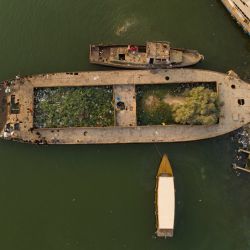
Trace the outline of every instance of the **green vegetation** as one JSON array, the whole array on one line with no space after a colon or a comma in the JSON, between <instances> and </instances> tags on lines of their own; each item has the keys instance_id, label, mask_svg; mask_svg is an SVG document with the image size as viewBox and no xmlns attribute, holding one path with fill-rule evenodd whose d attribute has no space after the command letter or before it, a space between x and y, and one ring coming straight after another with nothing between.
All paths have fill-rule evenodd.
<instances>
[{"instance_id":1,"label":"green vegetation","mask_svg":"<svg viewBox=\"0 0 250 250\"><path fill-rule=\"evenodd\" d=\"M215 124L218 122L221 104L220 104L217 93L214 90L216 85L210 84L190 84L180 85L176 84L176 85L167 86L141 86L137 92L137 113L138 125L157 125L178 124L201 125L208 125Z\"/></svg>"},{"instance_id":2,"label":"green vegetation","mask_svg":"<svg viewBox=\"0 0 250 250\"><path fill-rule=\"evenodd\" d=\"M179 104L173 105L173 108L172 108L174 120L177 123L183 124L200 125L210 125L218 123L220 109L220 105L217 93L212 91L209 89L202 87L197 87L190 90L185 91L184 95L186 98L184 104Z\"/></svg>"},{"instance_id":3,"label":"green vegetation","mask_svg":"<svg viewBox=\"0 0 250 250\"><path fill-rule=\"evenodd\" d=\"M158 96L154 95L153 94L152 92L148 92L142 99L138 106L137 111L137 115L138 125L151 125L166 124L173 123L174 121L172 115L172 110L171 106L167 103L165 103L163 99Z\"/></svg>"},{"instance_id":4,"label":"green vegetation","mask_svg":"<svg viewBox=\"0 0 250 250\"><path fill-rule=\"evenodd\" d=\"M39 88L35 90L35 103L34 126L37 127L47 127L51 128L66 127L95 127L114 126L113 92L111 87L107 86L103 87L69 87L47 88Z\"/></svg>"}]
</instances>

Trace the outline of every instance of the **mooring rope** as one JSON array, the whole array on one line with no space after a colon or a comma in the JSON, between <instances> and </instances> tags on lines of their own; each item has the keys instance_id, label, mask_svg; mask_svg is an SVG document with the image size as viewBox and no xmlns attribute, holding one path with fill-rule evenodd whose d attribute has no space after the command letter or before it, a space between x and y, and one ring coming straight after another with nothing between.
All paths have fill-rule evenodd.
<instances>
[{"instance_id":1,"label":"mooring rope","mask_svg":"<svg viewBox=\"0 0 250 250\"><path fill-rule=\"evenodd\" d=\"M155 148L158 153L160 157L161 159L162 157L162 155L160 151L157 146L158 145L154 143Z\"/></svg>"}]
</instances>

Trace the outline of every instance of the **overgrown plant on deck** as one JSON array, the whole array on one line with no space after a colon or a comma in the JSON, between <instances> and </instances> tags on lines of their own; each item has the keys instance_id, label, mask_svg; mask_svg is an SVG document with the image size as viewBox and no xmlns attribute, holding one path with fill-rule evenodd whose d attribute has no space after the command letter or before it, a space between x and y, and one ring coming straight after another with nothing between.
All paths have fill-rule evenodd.
<instances>
[{"instance_id":1,"label":"overgrown plant on deck","mask_svg":"<svg viewBox=\"0 0 250 250\"><path fill-rule=\"evenodd\" d=\"M185 102L181 104L176 104L172 106L173 117L175 122L180 124L201 125L210 125L215 124L219 121L220 108L221 104L219 101L218 94L212 90L202 87L197 87L190 90L184 92L183 96L185 96Z\"/></svg>"},{"instance_id":2,"label":"overgrown plant on deck","mask_svg":"<svg viewBox=\"0 0 250 250\"><path fill-rule=\"evenodd\" d=\"M34 126L40 128L45 127L49 128L70 127L97 127L114 126L114 118L113 95L112 87L108 86L102 87L69 87L47 88L39 88L35 90L35 103Z\"/></svg>"},{"instance_id":3,"label":"overgrown plant on deck","mask_svg":"<svg viewBox=\"0 0 250 250\"><path fill-rule=\"evenodd\" d=\"M165 87L159 86L145 87L145 90L140 89L137 100L137 116L139 125L160 125L175 124L198 125L210 125L218 123L221 104L219 100L217 92L209 85L195 86L190 84L185 87L179 86L178 87L170 86Z\"/></svg>"}]
</instances>

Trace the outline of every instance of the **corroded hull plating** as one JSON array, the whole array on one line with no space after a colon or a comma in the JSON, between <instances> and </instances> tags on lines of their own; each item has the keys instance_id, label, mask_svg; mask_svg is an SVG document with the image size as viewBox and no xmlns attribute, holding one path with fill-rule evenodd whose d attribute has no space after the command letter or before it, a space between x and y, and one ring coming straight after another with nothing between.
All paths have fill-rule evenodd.
<instances>
[{"instance_id":1,"label":"corroded hull plating","mask_svg":"<svg viewBox=\"0 0 250 250\"><path fill-rule=\"evenodd\" d=\"M140 52L128 57L128 60L125 59L121 60L118 59L118 50L121 53L126 53L128 45L90 45L89 60L92 64L107 66L119 68L134 69L164 69L179 68L191 66L196 64L203 60L204 56L199 53L198 51L189 49L179 48L169 48L169 53L174 55L176 53L181 53L182 59L177 63L172 63L170 58L168 64L166 61L161 63L154 63L150 64L146 57L146 52L144 53ZM146 48L146 45L136 45L137 47L142 48Z\"/></svg>"},{"instance_id":2,"label":"corroded hull plating","mask_svg":"<svg viewBox=\"0 0 250 250\"><path fill-rule=\"evenodd\" d=\"M168 70L152 70L108 71L66 73L47 74L23 77L13 80L11 86L11 93L6 94L7 103L11 103L13 95L20 106L20 110L18 114L9 113L9 107L7 107L7 116L5 124L1 131L1 137L11 140L16 140L24 142L54 144L97 144L120 143L141 143L164 142L174 142L198 140L219 136L237 129L250 122L250 85L242 81L234 74L226 74L204 70L188 69L172 69ZM220 99L224 104L221 109L219 124L207 126L199 125L194 126L188 125L173 125L145 126L127 125L107 127L94 127L38 128L33 128L34 94L34 88L42 87L77 86L99 86L112 85L121 88L124 86L128 87L133 95L134 85L151 84L162 84L177 83L182 84L190 82L216 82ZM17 123L19 125L11 131L6 129L6 125L14 127ZM136 105L134 102L134 108L131 116L136 116Z\"/></svg>"}]
</instances>

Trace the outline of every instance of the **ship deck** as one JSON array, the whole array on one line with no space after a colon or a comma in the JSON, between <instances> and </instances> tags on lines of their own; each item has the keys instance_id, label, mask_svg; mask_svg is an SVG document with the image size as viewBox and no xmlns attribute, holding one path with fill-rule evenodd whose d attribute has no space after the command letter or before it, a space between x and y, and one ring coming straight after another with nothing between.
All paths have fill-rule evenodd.
<instances>
[{"instance_id":1,"label":"ship deck","mask_svg":"<svg viewBox=\"0 0 250 250\"><path fill-rule=\"evenodd\" d=\"M18 140L35 143L62 144L87 144L128 143L169 142L189 141L209 138L221 135L234 130L250 122L250 85L244 82L234 75L228 75L210 71L190 69L169 69L171 70L137 71L139 70L127 71L110 71L88 72L64 73L47 74L25 77L20 79L16 79L12 87L12 92L8 97L8 103L12 102L10 97L14 95L15 101L19 103L20 111L18 114L11 114L8 109L7 121L6 124L19 124L19 129L14 131L10 135L6 135L2 130L1 135L8 139ZM145 126L136 126L136 108L134 86L142 84L157 84L180 83L186 83L189 82L216 82L220 99L224 104L221 109L220 119L218 124L209 126L197 125L193 126L187 125ZM87 86L104 86L113 84L115 96L119 96L125 100L127 109L116 116L116 126L112 127L95 127L43 128L33 128L34 94L34 88L50 87Z\"/></svg>"},{"instance_id":2,"label":"ship deck","mask_svg":"<svg viewBox=\"0 0 250 250\"><path fill-rule=\"evenodd\" d=\"M127 47L117 47L115 48L111 48L109 61L114 62L119 62L118 58L117 60L119 54L124 54L125 58L125 60L127 63L140 64L146 64L147 62L147 58L146 53L129 53Z\"/></svg>"}]
</instances>

